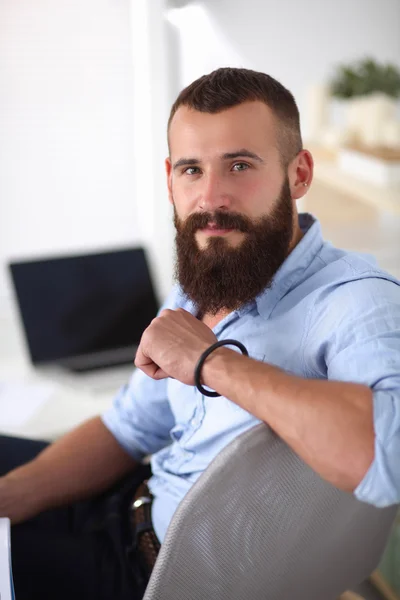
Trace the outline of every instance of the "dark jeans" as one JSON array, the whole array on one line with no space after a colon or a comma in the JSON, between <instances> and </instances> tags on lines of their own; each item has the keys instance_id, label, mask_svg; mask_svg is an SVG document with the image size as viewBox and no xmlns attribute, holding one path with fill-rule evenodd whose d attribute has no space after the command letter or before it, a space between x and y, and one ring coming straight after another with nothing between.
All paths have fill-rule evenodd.
<instances>
[{"instance_id":1,"label":"dark jeans","mask_svg":"<svg viewBox=\"0 0 400 600\"><path fill-rule=\"evenodd\" d=\"M127 549L132 543L128 519L128 507L137 485L150 475L150 468L143 466L102 495L89 500L45 512L30 520L11 528L12 563L16 600L134 600L142 598L146 583L143 579L136 556L127 559ZM35 457L48 443L0 436L0 476Z\"/></svg>"}]
</instances>

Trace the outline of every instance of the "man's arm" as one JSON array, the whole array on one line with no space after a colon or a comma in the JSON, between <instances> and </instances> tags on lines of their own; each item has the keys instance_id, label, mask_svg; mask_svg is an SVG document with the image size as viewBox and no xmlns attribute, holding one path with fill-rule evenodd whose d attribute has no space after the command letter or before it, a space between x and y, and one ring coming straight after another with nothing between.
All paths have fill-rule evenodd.
<instances>
[{"instance_id":1,"label":"man's arm","mask_svg":"<svg viewBox=\"0 0 400 600\"><path fill-rule=\"evenodd\" d=\"M99 417L95 417L73 430L48 447L33 460L0 478L0 516L8 516L14 523L23 521L46 509L66 504L101 492L130 471L138 464L118 443Z\"/></svg>"},{"instance_id":2,"label":"man's arm","mask_svg":"<svg viewBox=\"0 0 400 600\"><path fill-rule=\"evenodd\" d=\"M255 361L226 348L221 348L207 358L202 372L204 383L269 425L307 464L332 484L347 491L354 491L364 477L374 458L374 437L372 391L364 385L334 381L312 380L290 375L276 367Z\"/></svg>"},{"instance_id":3,"label":"man's arm","mask_svg":"<svg viewBox=\"0 0 400 600\"><path fill-rule=\"evenodd\" d=\"M219 348L206 360L202 372L202 382L234 402L269 425L284 439L301 458L323 477L334 485L347 491L354 490L363 478L374 458L374 434L372 400L372 391L368 386L336 381L312 380L290 375L276 367L253 360L226 348ZM159 379L169 376L189 385L194 385L194 370L199 357L216 339L214 333L204 324L185 311L180 309L176 311L165 310L150 326L143 335L134 364L152 378Z\"/></svg>"},{"instance_id":4,"label":"man's arm","mask_svg":"<svg viewBox=\"0 0 400 600\"><path fill-rule=\"evenodd\" d=\"M112 407L100 417L92 419L72 431L44 450L36 459L0 478L0 517L8 515L14 523L23 521L49 508L59 506L100 493L137 466L139 461L146 455L156 452L170 442L169 432L175 423L167 395L166 382L157 382L147 377L140 371L135 371L128 384L121 389L114 399ZM175 288L163 306L175 306L179 290Z\"/></svg>"}]
</instances>

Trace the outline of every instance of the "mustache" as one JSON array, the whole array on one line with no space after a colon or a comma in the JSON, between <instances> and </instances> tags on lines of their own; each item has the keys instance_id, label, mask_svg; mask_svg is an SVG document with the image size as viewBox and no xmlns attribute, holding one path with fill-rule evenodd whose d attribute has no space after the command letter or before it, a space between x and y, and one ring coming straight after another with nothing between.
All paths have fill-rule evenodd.
<instances>
[{"instance_id":1,"label":"mustache","mask_svg":"<svg viewBox=\"0 0 400 600\"><path fill-rule=\"evenodd\" d=\"M186 218L184 222L178 221L179 229L184 229L186 233L194 234L198 229L202 229L207 227L209 223L213 223L217 228L224 229L234 229L246 233L252 230L252 223L250 219L238 213L221 211L215 211L214 213L208 212L194 213Z\"/></svg>"}]
</instances>

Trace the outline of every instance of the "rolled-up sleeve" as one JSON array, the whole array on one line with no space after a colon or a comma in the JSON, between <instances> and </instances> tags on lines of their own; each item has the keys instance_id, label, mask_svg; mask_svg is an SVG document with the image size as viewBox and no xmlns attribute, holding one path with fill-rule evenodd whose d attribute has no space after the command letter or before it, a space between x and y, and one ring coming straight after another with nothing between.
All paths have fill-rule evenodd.
<instances>
[{"instance_id":1,"label":"rolled-up sleeve","mask_svg":"<svg viewBox=\"0 0 400 600\"><path fill-rule=\"evenodd\" d=\"M140 370L136 370L133 374L129 383L121 389L115 398L112 407L102 415L103 422L120 444L133 458L140 460L145 456L156 452L167 445L170 441L170 431L174 425L174 417L167 398L167 380L154 381Z\"/></svg>"},{"instance_id":2,"label":"rolled-up sleeve","mask_svg":"<svg viewBox=\"0 0 400 600\"><path fill-rule=\"evenodd\" d=\"M394 282L377 278L370 278L353 281L344 285L332 294L329 308L324 310L323 323L325 342L323 346L323 361L326 365L328 379L346 381L367 385L373 391L373 412L375 439L375 452L373 461L365 476L354 491L355 496L360 500L379 507L400 503L400 286ZM321 335L321 327L316 327L314 332Z\"/></svg>"},{"instance_id":3,"label":"rolled-up sleeve","mask_svg":"<svg viewBox=\"0 0 400 600\"><path fill-rule=\"evenodd\" d=\"M364 478L356 489L355 494L358 499L379 507L400 503L400 402L399 391L380 391L374 392L374 414L375 440L375 457Z\"/></svg>"}]
</instances>

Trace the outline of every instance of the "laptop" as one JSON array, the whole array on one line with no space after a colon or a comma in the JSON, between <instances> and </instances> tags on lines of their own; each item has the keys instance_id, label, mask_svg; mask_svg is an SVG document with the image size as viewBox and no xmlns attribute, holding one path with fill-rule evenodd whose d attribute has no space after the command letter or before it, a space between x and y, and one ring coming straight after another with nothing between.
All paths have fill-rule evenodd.
<instances>
[{"instance_id":1,"label":"laptop","mask_svg":"<svg viewBox=\"0 0 400 600\"><path fill-rule=\"evenodd\" d=\"M57 365L77 373L128 364L132 366L141 335L156 315L159 307L145 254L144 248L127 248L117 250L69 256L48 257L37 260L29 260L9 263L9 268L31 361L34 366Z\"/></svg>"}]
</instances>

